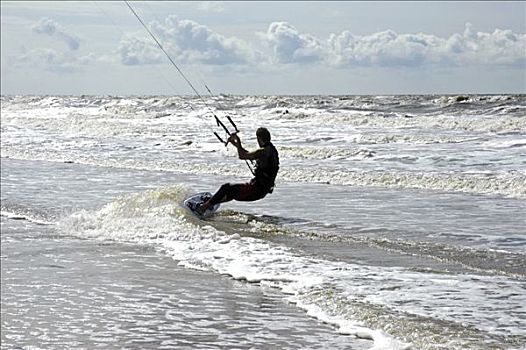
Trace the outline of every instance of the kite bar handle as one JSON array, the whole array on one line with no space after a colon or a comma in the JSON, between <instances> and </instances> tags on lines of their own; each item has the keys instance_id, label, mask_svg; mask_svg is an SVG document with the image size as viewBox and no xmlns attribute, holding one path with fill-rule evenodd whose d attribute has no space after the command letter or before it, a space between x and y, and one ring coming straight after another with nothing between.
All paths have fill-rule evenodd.
<instances>
[{"instance_id":1,"label":"kite bar handle","mask_svg":"<svg viewBox=\"0 0 526 350\"><path fill-rule=\"evenodd\" d=\"M226 116L226 117L230 123L231 123L234 128L236 133L240 132L239 131L236 125L233 121L230 116Z\"/></svg>"},{"instance_id":2,"label":"kite bar handle","mask_svg":"<svg viewBox=\"0 0 526 350\"><path fill-rule=\"evenodd\" d=\"M224 141L217 133L218 132L214 132L214 134L218 139L221 143L225 144L226 147L227 143L227 142Z\"/></svg>"}]
</instances>

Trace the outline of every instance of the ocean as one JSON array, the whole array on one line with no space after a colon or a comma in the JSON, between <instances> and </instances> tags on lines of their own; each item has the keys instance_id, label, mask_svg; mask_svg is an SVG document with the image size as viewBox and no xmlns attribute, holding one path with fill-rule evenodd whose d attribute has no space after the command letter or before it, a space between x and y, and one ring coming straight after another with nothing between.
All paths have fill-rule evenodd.
<instances>
[{"instance_id":1,"label":"ocean","mask_svg":"<svg viewBox=\"0 0 526 350\"><path fill-rule=\"evenodd\" d=\"M1 347L7 349L526 349L526 95L298 96L246 96L220 95L201 98L186 96L1 96ZM180 206L183 199L196 192L215 191L225 182L247 182L252 175L233 147L220 144L213 133L226 137L212 116L213 112L233 131L226 117L230 116L239 129L245 148L256 149L255 130L261 126L268 127L282 163L274 192L256 203L232 202L222 204L215 217L200 221Z\"/></svg>"}]
</instances>

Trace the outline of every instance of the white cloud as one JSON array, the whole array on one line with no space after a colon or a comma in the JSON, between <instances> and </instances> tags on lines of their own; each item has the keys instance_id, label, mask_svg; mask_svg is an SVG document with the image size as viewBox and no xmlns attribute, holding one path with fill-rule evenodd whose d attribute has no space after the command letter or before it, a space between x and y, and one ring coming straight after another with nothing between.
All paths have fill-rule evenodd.
<instances>
[{"instance_id":1,"label":"white cloud","mask_svg":"<svg viewBox=\"0 0 526 350\"><path fill-rule=\"evenodd\" d=\"M107 60L107 56L97 56L92 53L82 55L79 53L80 39L74 34L68 31L62 26L56 22L47 18L41 18L38 22L31 27L33 33L47 35L57 39L67 45L67 49L61 50L57 50L52 48L36 47L29 49L21 47L21 53L9 56L9 61L13 66L21 68L32 67L55 73L72 73L80 71L84 67L89 65L95 62Z\"/></svg>"},{"instance_id":2,"label":"white cloud","mask_svg":"<svg viewBox=\"0 0 526 350\"><path fill-rule=\"evenodd\" d=\"M331 34L327 40L320 40L308 34L301 33L293 26L286 22L275 22L270 24L267 32L260 35L273 51L273 61L279 63L323 63L336 67L369 66L381 66L385 67L434 65L455 66L470 64L503 65L524 65L526 61L526 34L517 34L509 30L496 29L493 33L474 32L471 25L467 24L464 32L460 34L454 34L447 38L442 38L434 35L421 33L413 34L399 34L391 30L384 31L361 36L355 35L348 31L344 31L338 34Z\"/></svg>"},{"instance_id":3,"label":"white cloud","mask_svg":"<svg viewBox=\"0 0 526 350\"><path fill-rule=\"evenodd\" d=\"M248 64L255 63L260 54L254 50L245 42L236 38L228 38L213 31L209 28L190 20L180 20L174 16L168 16L164 23L153 22L150 27L164 47L177 62L186 63L199 63L213 65ZM125 64L147 64L158 63L160 59L159 50L149 37L144 39L135 38L121 40L118 48L121 58L121 62Z\"/></svg>"},{"instance_id":4,"label":"white cloud","mask_svg":"<svg viewBox=\"0 0 526 350\"><path fill-rule=\"evenodd\" d=\"M258 35L270 50L266 57L247 42L235 37L226 37L195 21L169 16L163 23L151 22L150 27L174 60L183 64L204 64L222 70L222 67L242 69L268 68L267 63L275 63L290 66L294 64L342 68L357 67L426 67L430 66L453 67L472 65L502 65L522 68L526 67L526 33L515 33L510 30L496 29L492 32L476 32L468 22L463 31L446 37L422 33L400 34L391 29L367 35L356 35L346 30L323 39L301 32L288 22L274 22L269 25L267 31ZM78 37L53 20L42 18L32 28L33 33L48 35L68 45L64 52L46 48L34 48L18 57L18 66L31 65L55 72L74 72L87 65L99 62L110 64L136 65L161 63L167 58L147 34L137 37L123 37L112 57L91 54L79 56L80 41Z\"/></svg>"},{"instance_id":5,"label":"white cloud","mask_svg":"<svg viewBox=\"0 0 526 350\"><path fill-rule=\"evenodd\" d=\"M526 34L516 34L509 30L496 29L493 33L475 32L472 30L472 26L468 23L462 35L456 34L450 37L448 41L449 54L454 57L458 63L506 64L526 63Z\"/></svg>"},{"instance_id":6,"label":"white cloud","mask_svg":"<svg viewBox=\"0 0 526 350\"><path fill-rule=\"evenodd\" d=\"M35 24L32 28L33 32L40 34L45 34L56 38L62 41L67 45L70 50L77 50L80 46L80 39L74 34L69 32L63 27L56 22L48 18L41 18L39 22Z\"/></svg>"},{"instance_id":7,"label":"white cloud","mask_svg":"<svg viewBox=\"0 0 526 350\"><path fill-rule=\"evenodd\" d=\"M30 50L26 51L22 54L13 59L13 65L20 67L24 67L29 66L39 68L48 71L58 73L71 73L79 71L82 66L90 64L97 60L93 54L78 57L70 52L59 52L52 49L40 48Z\"/></svg>"},{"instance_id":8,"label":"white cloud","mask_svg":"<svg viewBox=\"0 0 526 350\"><path fill-rule=\"evenodd\" d=\"M224 5L222 2L218 1L205 1L201 2L198 2L198 4L197 8L200 10L207 12L217 13L221 13L225 11Z\"/></svg>"},{"instance_id":9,"label":"white cloud","mask_svg":"<svg viewBox=\"0 0 526 350\"><path fill-rule=\"evenodd\" d=\"M402 65L419 65L425 62L427 59L429 51L436 43L435 37L423 34L411 34L399 35L391 30L389 30L365 36L355 36L349 32L345 31L338 35L331 35L328 41L329 45L328 52L331 62L336 65L377 65L381 66Z\"/></svg>"},{"instance_id":10,"label":"white cloud","mask_svg":"<svg viewBox=\"0 0 526 350\"><path fill-rule=\"evenodd\" d=\"M274 60L279 63L299 63L314 62L322 60L324 55L324 49L318 40L314 37L308 34L300 34L296 28L287 22L272 22L266 33L262 35L263 38L271 48L274 54Z\"/></svg>"},{"instance_id":11,"label":"white cloud","mask_svg":"<svg viewBox=\"0 0 526 350\"><path fill-rule=\"evenodd\" d=\"M469 23L462 34L454 34L448 38L442 38L427 34L398 34L393 31L387 31L364 36L355 36L346 30L338 35L332 34L328 41L328 53L332 64L339 66L366 65L395 66L415 66L427 64L455 65L476 64L524 64L526 60L526 34L516 34L509 30L503 30L497 29L492 33L473 32Z\"/></svg>"},{"instance_id":12,"label":"white cloud","mask_svg":"<svg viewBox=\"0 0 526 350\"><path fill-rule=\"evenodd\" d=\"M399 34L392 30L383 31L366 35L355 35L348 31L332 34L325 40L302 32L287 22L272 22L265 33L257 33L270 50L270 54L266 56L254 49L249 43L234 37L226 37L197 22L170 16L162 23L152 22L150 27L174 60L178 63L216 66L234 65L238 66L262 67L268 63L287 64L322 64L326 66L339 68L354 67L410 67L433 66L451 67L469 65L514 65L520 67L526 63L526 34L517 34L509 30L496 29L493 33L475 32L470 24L466 24L465 31L445 37L422 33ZM118 51L120 62L126 65L157 64L165 60L164 55L149 36L123 38L119 44Z\"/></svg>"},{"instance_id":13,"label":"white cloud","mask_svg":"<svg viewBox=\"0 0 526 350\"><path fill-rule=\"evenodd\" d=\"M138 38L127 38L120 41L118 49L120 57L122 63L126 65L153 64L161 62L163 58L162 53L157 45L152 43L152 41Z\"/></svg>"},{"instance_id":14,"label":"white cloud","mask_svg":"<svg viewBox=\"0 0 526 350\"><path fill-rule=\"evenodd\" d=\"M62 50L58 50L51 48L39 47L35 47L28 49L24 46L21 47L21 52L17 54L12 54L8 56L8 60L13 67L24 68L30 67L56 73L72 73L80 71L84 67L102 59L101 57L97 57L93 54L83 55L79 54L80 40L76 35L68 31L58 23L47 18L41 18L38 22L31 27L32 33L47 35L57 39L67 45L67 49Z\"/></svg>"}]
</instances>

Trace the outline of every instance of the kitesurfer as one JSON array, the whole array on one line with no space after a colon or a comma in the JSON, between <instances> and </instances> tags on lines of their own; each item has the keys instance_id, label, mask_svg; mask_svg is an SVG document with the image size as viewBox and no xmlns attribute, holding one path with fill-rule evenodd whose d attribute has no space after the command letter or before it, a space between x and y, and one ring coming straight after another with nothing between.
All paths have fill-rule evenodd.
<instances>
[{"instance_id":1,"label":"kitesurfer","mask_svg":"<svg viewBox=\"0 0 526 350\"><path fill-rule=\"evenodd\" d=\"M242 201L255 201L264 198L268 193L272 193L275 185L275 181L279 168L279 157L278 152L271 142L271 136L269 131L262 127L257 129L256 134L258 144L260 148L252 152L247 151L242 145L239 137L236 132L230 135L227 142L235 146L237 149L239 159L255 161L256 165L254 173L254 178L247 183L241 183L235 184L227 183L223 184L215 194L207 201L198 206L197 210L200 214L204 213L207 209L216 204L226 202L233 200Z\"/></svg>"}]
</instances>

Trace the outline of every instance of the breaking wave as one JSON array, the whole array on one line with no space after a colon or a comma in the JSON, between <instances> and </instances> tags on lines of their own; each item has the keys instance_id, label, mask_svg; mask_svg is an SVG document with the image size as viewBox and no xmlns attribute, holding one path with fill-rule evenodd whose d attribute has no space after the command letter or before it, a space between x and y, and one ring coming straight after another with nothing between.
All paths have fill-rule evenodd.
<instances>
[{"instance_id":1,"label":"breaking wave","mask_svg":"<svg viewBox=\"0 0 526 350\"><path fill-rule=\"evenodd\" d=\"M396 267L367 266L343 261L335 261L310 255L299 249L292 249L264 239L269 225L253 220L236 220L243 214L234 212L224 213L235 221L200 222L182 208L179 203L191 190L182 186L172 186L121 197L95 211L81 211L63 219L57 225L60 231L67 233L75 232L79 237L152 245L179 262L182 266L224 274L236 279L280 289L288 300L304 310L310 315L335 326L340 333L373 340L375 349L403 349L413 345L423 349L435 349L437 344L445 344L449 347L475 349L483 345L509 343L519 344L522 339L518 332L520 325L520 287L519 283L499 277L467 274L456 277L454 287L448 275L427 270L420 271ZM509 329L501 335L495 326L501 317L506 317ZM493 299L507 298L509 309L492 308ZM477 312L479 302L493 309L490 313L482 314ZM453 315L447 310L452 298L459 302ZM459 340L453 335L460 331L465 335Z\"/></svg>"}]
</instances>

